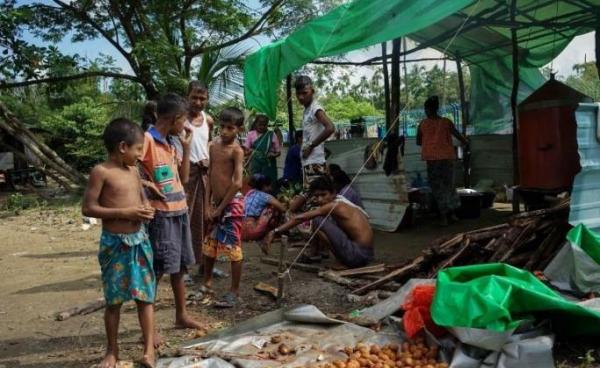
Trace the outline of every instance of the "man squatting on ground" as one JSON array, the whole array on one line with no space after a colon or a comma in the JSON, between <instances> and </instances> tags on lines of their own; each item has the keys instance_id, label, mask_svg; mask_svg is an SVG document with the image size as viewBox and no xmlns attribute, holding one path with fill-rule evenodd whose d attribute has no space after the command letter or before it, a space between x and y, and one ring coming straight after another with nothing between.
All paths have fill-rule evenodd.
<instances>
[{"instance_id":1,"label":"man squatting on ground","mask_svg":"<svg viewBox=\"0 0 600 368\"><path fill-rule=\"evenodd\" d=\"M321 249L329 249L340 263L349 268L363 267L373 260L374 256L373 241L373 232L368 220L368 216L364 210L336 193L335 186L331 179L327 176L321 176L312 181L309 188L310 196L315 199L319 207L296 216L267 234L263 248L263 252L268 253L272 242L275 237L306 221L312 220L312 230L317 232L313 246Z\"/></svg>"}]
</instances>

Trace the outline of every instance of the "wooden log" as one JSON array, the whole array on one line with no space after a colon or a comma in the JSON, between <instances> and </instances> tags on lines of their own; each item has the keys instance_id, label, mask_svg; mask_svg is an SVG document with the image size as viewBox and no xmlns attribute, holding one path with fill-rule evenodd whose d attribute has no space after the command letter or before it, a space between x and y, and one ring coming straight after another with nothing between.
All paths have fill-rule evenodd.
<instances>
[{"instance_id":1,"label":"wooden log","mask_svg":"<svg viewBox=\"0 0 600 368\"><path fill-rule=\"evenodd\" d=\"M0 102L0 115L4 120L5 124L1 127L5 128L8 125L16 133L13 133L16 139L20 136L26 138L29 143L33 142L32 146L34 146L37 151L41 152L43 156L48 158L48 161L53 162L59 167L58 171L76 184L85 184L87 181L84 175L67 164L55 151L50 148L28 129L8 110L4 104Z\"/></svg>"},{"instance_id":2,"label":"wooden log","mask_svg":"<svg viewBox=\"0 0 600 368\"><path fill-rule=\"evenodd\" d=\"M92 302L70 308L65 311L57 313L56 320L63 321L74 316L79 315L84 315L92 313L105 307L106 303L104 298L100 298Z\"/></svg>"},{"instance_id":3,"label":"wooden log","mask_svg":"<svg viewBox=\"0 0 600 368\"><path fill-rule=\"evenodd\" d=\"M420 256L415 259L409 264L403 267L393 271L384 276L377 280L359 288L353 290L353 294L361 295L368 291L376 288L394 279L395 278L399 278L405 276L416 269L423 265L427 260L422 256Z\"/></svg>"},{"instance_id":4,"label":"wooden log","mask_svg":"<svg viewBox=\"0 0 600 368\"><path fill-rule=\"evenodd\" d=\"M295 263L292 267L292 268L306 272L313 273L318 273L323 270L321 268L317 266L299 263ZM262 257L261 259L261 263L262 263L274 266L278 266L279 264L279 260L274 258L268 257ZM286 267L290 267L290 263L289 262L285 262Z\"/></svg>"},{"instance_id":5,"label":"wooden log","mask_svg":"<svg viewBox=\"0 0 600 368\"><path fill-rule=\"evenodd\" d=\"M0 142L0 148L4 149L11 152L20 159L25 161L32 165L36 168L55 181L59 185L68 191L72 190L71 184L65 181L58 175L35 162L31 162L24 154L14 147L8 144Z\"/></svg>"}]
</instances>

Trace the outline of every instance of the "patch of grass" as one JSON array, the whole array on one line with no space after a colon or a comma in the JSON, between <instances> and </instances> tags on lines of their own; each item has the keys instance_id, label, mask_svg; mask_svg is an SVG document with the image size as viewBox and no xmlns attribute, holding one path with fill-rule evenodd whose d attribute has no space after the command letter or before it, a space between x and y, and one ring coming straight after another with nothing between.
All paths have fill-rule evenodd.
<instances>
[{"instance_id":1,"label":"patch of grass","mask_svg":"<svg viewBox=\"0 0 600 368\"><path fill-rule=\"evenodd\" d=\"M3 210L13 213L17 215L22 211L27 209L46 206L47 202L39 199L36 195L26 195L17 192L9 195L3 207Z\"/></svg>"},{"instance_id":2,"label":"patch of grass","mask_svg":"<svg viewBox=\"0 0 600 368\"><path fill-rule=\"evenodd\" d=\"M579 362L576 366L575 364L564 361L558 364L557 368L591 368L598 367L596 363L596 359L594 356L594 350L590 349L585 352L585 355L578 357Z\"/></svg>"}]
</instances>

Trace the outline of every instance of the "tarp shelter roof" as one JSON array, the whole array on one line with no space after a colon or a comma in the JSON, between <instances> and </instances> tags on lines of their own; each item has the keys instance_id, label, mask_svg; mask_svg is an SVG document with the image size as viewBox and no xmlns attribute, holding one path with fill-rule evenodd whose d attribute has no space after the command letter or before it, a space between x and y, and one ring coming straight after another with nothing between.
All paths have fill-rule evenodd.
<instances>
[{"instance_id":1,"label":"tarp shelter roof","mask_svg":"<svg viewBox=\"0 0 600 368\"><path fill-rule=\"evenodd\" d=\"M600 25L600 0L517 0L515 21L511 20L511 0L354 0L338 7L321 17L309 21L288 36L258 50L247 58L245 66L245 106L265 113L272 118L276 116L277 92L281 80L304 65L318 58L338 55L400 37L407 36L421 44L411 51L432 47L463 60L469 65L471 77L471 119L477 133L497 133L510 131L510 105L509 98L512 87L512 59L511 28L517 28L519 54L520 76L519 102L543 83L544 79L538 69L552 60L567 46L574 36L592 31Z\"/></svg>"}]
</instances>

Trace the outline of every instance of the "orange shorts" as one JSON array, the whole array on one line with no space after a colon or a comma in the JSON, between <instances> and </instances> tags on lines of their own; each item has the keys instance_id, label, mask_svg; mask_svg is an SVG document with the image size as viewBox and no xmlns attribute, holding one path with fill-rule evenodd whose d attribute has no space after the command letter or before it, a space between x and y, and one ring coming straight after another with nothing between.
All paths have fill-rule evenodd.
<instances>
[{"instance_id":1,"label":"orange shorts","mask_svg":"<svg viewBox=\"0 0 600 368\"><path fill-rule=\"evenodd\" d=\"M234 246L221 244L215 239L209 238L203 243L202 254L210 258L215 258L223 259L227 260L231 262L238 262L243 260L242 248L238 245Z\"/></svg>"}]
</instances>

